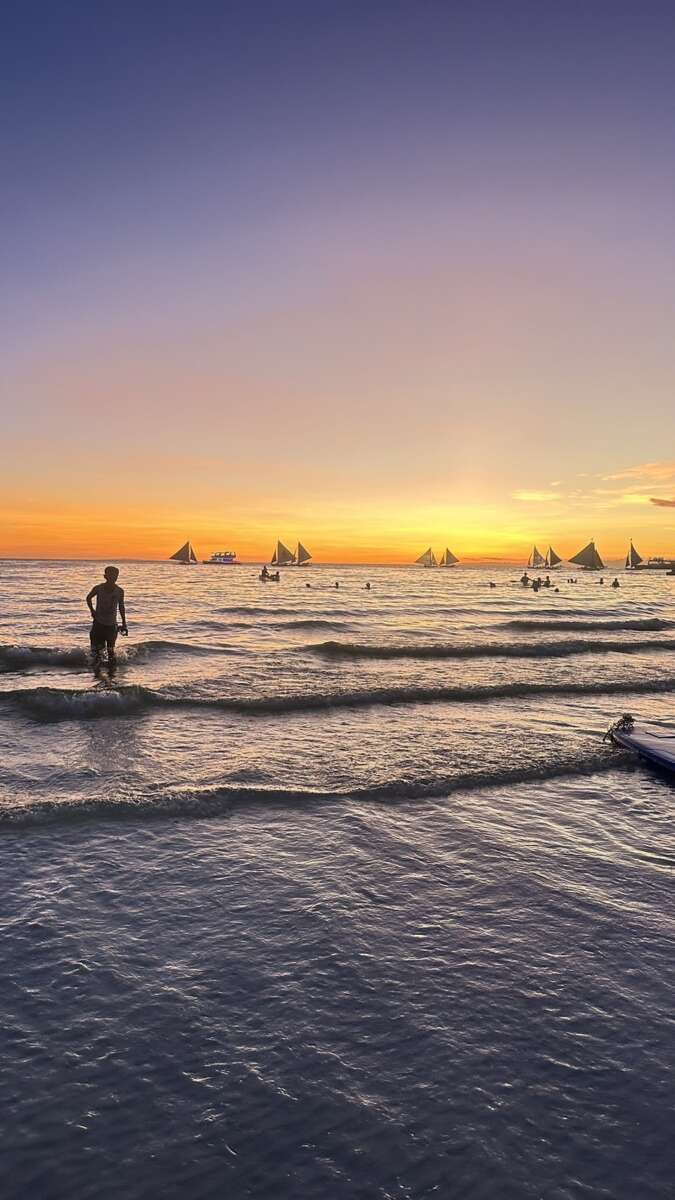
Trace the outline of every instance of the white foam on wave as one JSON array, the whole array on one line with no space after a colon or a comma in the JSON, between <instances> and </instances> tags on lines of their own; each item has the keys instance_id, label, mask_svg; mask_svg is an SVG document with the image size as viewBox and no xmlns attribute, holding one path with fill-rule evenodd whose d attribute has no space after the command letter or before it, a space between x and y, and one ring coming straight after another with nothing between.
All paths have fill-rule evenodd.
<instances>
[{"instance_id":1,"label":"white foam on wave","mask_svg":"<svg viewBox=\"0 0 675 1200\"><path fill-rule=\"evenodd\" d=\"M374 786L327 790L219 785L201 788L183 788L133 797L95 797L74 801L56 801L42 800L5 806L0 811L0 826L23 827L58 822L108 818L112 819L203 818L222 816L235 805L270 804L285 806L326 804L347 800L373 804L382 803L391 804L447 797L460 793L570 777L590 776L602 772L633 769L635 760L626 752L607 746L593 752L521 767L469 772L423 780L391 780Z\"/></svg>"}]
</instances>

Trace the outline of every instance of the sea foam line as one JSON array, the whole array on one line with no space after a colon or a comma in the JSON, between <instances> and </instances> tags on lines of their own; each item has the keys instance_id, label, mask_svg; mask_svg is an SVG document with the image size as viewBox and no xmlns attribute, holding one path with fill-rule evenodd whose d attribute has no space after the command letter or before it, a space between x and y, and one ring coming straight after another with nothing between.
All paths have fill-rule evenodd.
<instances>
[{"instance_id":1,"label":"sea foam line","mask_svg":"<svg viewBox=\"0 0 675 1200\"><path fill-rule=\"evenodd\" d=\"M55 802L43 800L3 807L0 811L0 827L15 829L51 823L97 819L205 818L223 816L235 806L261 803L283 805L316 805L345 800L367 803L396 803L448 797L460 793L572 777L588 776L609 771L634 769L635 762L628 752L605 748L592 754L522 767L459 773L453 776L418 781L394 780L367 787L330 790L277 788L273 786L260 788L220 785L198 789L190 788L174 789L159 795L143 795L136 798L93 797L84 800Z\"/></svg>"},{"instance_id":2,"label":"sea foam line","mask_svg":"<svg viewBox=\"0 0 675 1200\"><path fill-rule=\"evenodd\" d=\"M600 620L560 618L548 619L517 618L504 622L502 627L530 631L544 630L549 631L650 631L655 632L673 628L675 622L663 618L650 617L646 618L632 618Z\"/></svg>"},{"instance_id":3,"label":"sea foam line","mask_svg":"<svg viewBox=\"0 0 675 1200\"><path fill-rule=\"evenodd\" d=\"M331 640L309 645L308 650L331 657L385 659L411 658L436 659L467 659L493 657L532 658L546 659L589 654L600 654L675 651L675 638L629 641L570 640L566 641L453 644L449 643L429 644L383 644L346 642Z\"/></svg>"},{"instance_id":4,"label":"sea foam line","mask_svg":"<svg viewBox=\"0 0 675 1200\"><path fill-rule=\"evenodd\" d=\"M15 672L32 668L54 666L80 668L90 666L92 660L91 651L84 647L70 648L4 644L0 646L0 673ZM170 653L192 656L239 654L239 649L220 645L215 646L166 640L148 640L135 643L118 645L118 655L120 662Z\"/></svg>"},{"instance_id":5,"label":"sea foam line","mask_svg":"<svg viewBox=\"0 0 675 1200\"><path fill-rule=\"evenodd\" d=\"M37 720L52 721L137 716L156 710L197 709L259 717L345 708L442 703L488 703L492 701L556 696L595 695L643 695L675 692L675 675L649 679L576 682L508 682L492 685L406 686L324 693L305 693L246 699L161 691L141 686L73 690L45 687L22 689L0 692L0 705L10 706Z\"/></svg>"}]
</instances>

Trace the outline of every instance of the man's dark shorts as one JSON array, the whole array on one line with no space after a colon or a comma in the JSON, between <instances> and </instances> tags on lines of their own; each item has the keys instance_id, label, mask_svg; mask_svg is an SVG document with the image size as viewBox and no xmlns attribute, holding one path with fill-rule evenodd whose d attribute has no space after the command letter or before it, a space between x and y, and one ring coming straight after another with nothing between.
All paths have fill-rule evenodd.
<instances>
[{"instance_id":1,"label":"man's dark shorts","mask_svg":"<svg viewBox=\"0 0 675 1200\"><path fill-rule=\"evenodd\" d=\"M113 650L116 642L118 632L117 625L105 625L94 619L90 633L90 639L92 647L96 649L102 649L105 645L109 651Z\"/></svg>"}]
</instances>

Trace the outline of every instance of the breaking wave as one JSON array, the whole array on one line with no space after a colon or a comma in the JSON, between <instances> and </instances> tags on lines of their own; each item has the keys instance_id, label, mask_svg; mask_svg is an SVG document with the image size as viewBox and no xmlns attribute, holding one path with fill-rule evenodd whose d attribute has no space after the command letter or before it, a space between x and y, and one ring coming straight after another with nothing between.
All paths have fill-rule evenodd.
<instances>
[{"instance_id":1,"label":"breaking wave","mask_svg":"<svg viewBox=\"0 0 675 1200\"><path fill-rule=\"evenodd\" d=\"M0 673L16 672L37 667L60 667L83 668L91 665L91 652L85 647L68 648L21 645L0 645ZM240 653L236 648L159 640L150 640L129 644L118 642L117 655L121 662L165 654L180 654L194 656L233 654Z\"/></svg>"},{"instance_id":2,"label":"breaking wave","mask_svg":"<svg viewBox=\"0 0 675 1200\"><path fill-rule=\"evenodd\" d=\"M328 641L312 645L307 649L332 657L386 659L398 658L461 659L493 657L536 658L545 659L587 654L631 653L657 651L675 651L675 639L647 639L629 642L615 641L580 640L541 642L476 643L472 644L376 644Z\"/></svg>"},{"instance_id":3,"label":"breaking wave","mask_svg":"<svg viewBox=\"0 0 675 1200\"><path fill-rule=\"evenodd\" d=\"M516 618L503 623L503 627L528 631L546 630L551 631L634 631L653 632L673 628L675 622L660 618L653 617L647 618L612 619L606 620L572 619L548 619Z\"/></svg>"},{"instance_id":4,"label":"breaking wave","mask_svg":"<svg viewBox=\"0 0 675 1200\"><path fill-rule=\"evenodd\" d=\"M343 800L353 800L363 803L393 803L447 797L457 793L571 777L590 776L601 772L632 769L635 759L625 751L605 747L593 753L521 767L459 773L427 780L393 780L371 786L345 790L305 790L292 788L219 786L170 790L161 794L146 794L135 797L96 797L78 801L33 801L26 804L14 804L0 809L0 825L15 828L59 822L99 819L204 818L222 816L236 805L265 804L288 805L315 805Z\"/></svg>"},{"instance_id":5,"label":"breaking wave","mask_svg":"<svg viewBox=\"0 0 675 1200\"><path fill-rule=\"evenodd\" d=\"M591 682L508 682L493 685L439 686L398 686L338 692L290 694L249 699L157 690L141 686L76 690L42 687L0 692L0 704L10 705L34 719L46 721L133 716L160 709L202 709L253 716L282 715L287 713L321 711L342 708L362 708L383 705L405 705L439 703L488 703L496 700L525 699L543 696L608 695L643 695L675 692L675 675L648 679L614 680Z\"/></svg>"}]
</instances>

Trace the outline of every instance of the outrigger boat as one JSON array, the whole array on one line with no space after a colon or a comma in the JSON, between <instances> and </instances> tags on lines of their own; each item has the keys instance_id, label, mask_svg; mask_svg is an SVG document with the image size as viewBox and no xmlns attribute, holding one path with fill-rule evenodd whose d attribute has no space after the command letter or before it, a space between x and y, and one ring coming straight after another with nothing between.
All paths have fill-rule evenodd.
<instances>
[{"instance_id":1,"label":"outrigger boat","mask_svg":"<svg viewBox=\"0 0 675 1200\"><path fill-rule=\"evenodd\" d=\"M663 556L653 556L645 561L636 550L631 539L625 563L625 570L652 571L665 571L671 573L675 573L675 560L662 557Z\"/></svg>"},{"instance_id":2,"label":"outrigger boat","mask_svg":"<svg viewBox=\"0 0 675 1200\"><path fill-rule=\"evenodd\" d=\"M430 546L428 549L415 560L415 565L419 565L426 568L434 568L438 566L438 563Z\"/></svg>"},{"instance_id":3,"label":"outrigger boat","mask_svg":"<svg viewBox=\"0 0 675 1200\"><path fill-rule=\"evenodd\" d=\"M279 540L278 540L270 561L270 565L277 566L305 566L312 560L312 553L298 540L297 547L295 552L292 551Z\"/></svg>"},{"instance_id":4,"label":"outrigger boat","mask_svg":"<svg viewBox=\"0 0 675 1200\"><path fill-rule=\"evenodd\" d=\"M454 567L460 560L446 547L446 548L440 559L439 566L443 568L447 568Z\"/></svg>"},{"instance_id":5,"label":"outrigger boat","mask_svg":"<svg viewBox=\"0 0 675 1200\"><path fill-rule=\"evenodd\" d=\"M198 563L197 557L190 541L187 541L181 548L170 557L170 560L179 562L184 565L190 565Z\"/></svg>"},{"instance_id":6,"label":"outrigger boat","mask_svg":"<svg viewBox=\"0 0 675 1200\"><path fill-rule=\"evenodd\" d=\"M581 567L585 570L604 570L605 566L595 546L594 540L592 540L575 555L571 557L568 561Z\"/></svg>"}]
</instances>

